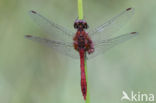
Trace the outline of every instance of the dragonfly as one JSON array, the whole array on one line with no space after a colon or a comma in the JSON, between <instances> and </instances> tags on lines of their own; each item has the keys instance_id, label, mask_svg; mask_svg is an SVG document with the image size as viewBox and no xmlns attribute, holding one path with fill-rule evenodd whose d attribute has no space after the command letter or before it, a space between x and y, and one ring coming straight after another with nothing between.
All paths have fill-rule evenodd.
<instances>
[{"instance_id":1,"label":"dragonfly","mask_svg":"<svg viewBox=\"0 0 156 103\"><path fill-rule=\"evenodd\" d=\"M75 32L55 23L55 22L49 20L45 17L35 11L30 11L29 13L32 18L41 28L41 29L45 31L47 35L51 37L51 39L36 36L28 35L24 36L29 39L37 42L49 47L58 52L64 54L73 58L80 59L81 77L81 91L84 98L84 100L86 100L87 90L87 84L85 70L85 66L84 62L86 57L88 59L93 58L102 53L103 53L113 47L130 39L135 37L139 33L135 32L132 32L113 37L112 36L118 32L122 26L124 26L130 19L134 14L134 8L127 8L116 16L115 16L101 25L96 27L95 28L88 31L89 32L86 31L89 27L86 21L84 20L80 20L76 19L73 26L74 27L76 31Z\"/></svg>"}]
</instances>

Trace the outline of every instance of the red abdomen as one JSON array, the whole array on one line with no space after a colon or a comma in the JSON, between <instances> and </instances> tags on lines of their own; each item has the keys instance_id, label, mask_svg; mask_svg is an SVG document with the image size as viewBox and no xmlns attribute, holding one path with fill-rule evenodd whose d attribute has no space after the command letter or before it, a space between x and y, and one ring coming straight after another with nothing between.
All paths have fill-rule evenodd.
<instances>
[{"instance_id":1,"label":"red abdomen","mask_svg":"<svg viewBox=\"0 0 156 103\"><path fill-rule=\"evenodd\" d=\"M80 53L80 58L81 66L80 64L81 68L81 89L84 99L85 100L86 100L87 92L87 84L85 70L85 60L84 62L85 58L85 52L82 50L80 50L79 55Z\"/></svg>"},{"instance_id":2,"label":"red abdomen","mask_svg":"<svg viewBox=\"0 0 156 103\"><path fill-rule=\"evenodd\" d=\"M86 78L82 78L81 76L81 89L84 99L85 100L86 100L87 92L87 85Z\"/></svg>"},{"instance_id":3,"label":"red abdomen","mask_svg":"<svg viewBox=\"0 0 156 103\"><path fill-rule=\"evenodd\" d=\"M78 29L76 34L74 38L73 37L74 43L73 43L75 50L77 50L79 52L81 65L80 64L81 68L81 89L84 99L85 100L86 100L87 94L87 84L85 70L85 56L87 51L88 53L89 54L94 52L94 50L93 43L89 36L88 37L88 33L86 33L83 29L79 30L81 29Z\"/></svg>"}]
</instances>

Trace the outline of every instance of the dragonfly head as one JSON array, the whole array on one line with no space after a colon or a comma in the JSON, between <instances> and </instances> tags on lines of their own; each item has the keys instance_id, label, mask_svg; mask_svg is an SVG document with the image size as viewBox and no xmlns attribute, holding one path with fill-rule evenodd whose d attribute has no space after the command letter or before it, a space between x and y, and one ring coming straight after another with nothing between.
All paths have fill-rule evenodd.
<instances>
[{"instance_id":1,"label":"dragonfly head","mask_svg":"<svg viewBox=\"0 0 156 103\"><path fill-rule=\"evenodd\" d=\"M88 29L88 25L86 21L82 20L76 20L74 23L74 28L77 29Z\"/></svg>"}]
</instances>

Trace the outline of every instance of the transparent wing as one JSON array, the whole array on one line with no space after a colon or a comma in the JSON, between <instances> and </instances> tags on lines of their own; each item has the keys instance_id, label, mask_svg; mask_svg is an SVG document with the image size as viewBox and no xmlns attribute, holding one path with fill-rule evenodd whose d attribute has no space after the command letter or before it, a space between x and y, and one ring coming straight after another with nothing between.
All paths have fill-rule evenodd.
<instances>
[{"instance_id":1,"label":"transparent wing","mask_svg":"<svg viewBox=\"0 0 156 103\"><path fill-rule=\"evenodd\" d=\"M129 21L129 20L132 16L134 14L134 10L133 8L129 8L127 9L111 19L107 21L102 25L90 31L89 30L89 34L93 40L94 41L99 40L103 40L110 37L111 36L115 33L119 31L122 26L124 26L125 23Z\"/></svg>"},{"instance_id":2,"label":"transparent wing","mask_svg":"<svg viewBox=\"0 0 156 103\"><path fill-rule=\"evenodd\" d=\"M59 40L68 41L70 40L71 42L72 38L72 37L74 33L71 31L57 24L56 24L53 22L49 20L40 14L35 11L30 11L29 13L32 18L41 28L42 29L49 35L51 35L53 41L54 40Z\"/></svg>"},{"instance_id":3,"label":"transparent wing","mask_svg":"<svg viewBox=\"0 0 156 103\"><path fill-rule=\"evenodd\" d=\"M135 36L139 33L133 32L125 34L124 34L120 36L113 38L101 41L97 42L94 42L95 52L94 53L89 55L88 53L87 55L88 59L91 58L92 58L100 54L105 52L111 48L117 45L118 44L119 44L132 38L137 37Z\"/></svg>"},{"instance_id":4,"label":"transparent wing","mask_svg":"<svg viewBox=\"0 0 156 103\"><path fill-rule=\"evenodd\" d=\"M73 44L68 42L63 42L51 40L47 39L34 36L28 35L25 36L25 37L31 40L35 41L44 45L52 48L58 52L65 55L69 56L73 58L77 59L81 58L79 56L79 53L78 52L74 50Z\"/></svg>"}]
</instances>

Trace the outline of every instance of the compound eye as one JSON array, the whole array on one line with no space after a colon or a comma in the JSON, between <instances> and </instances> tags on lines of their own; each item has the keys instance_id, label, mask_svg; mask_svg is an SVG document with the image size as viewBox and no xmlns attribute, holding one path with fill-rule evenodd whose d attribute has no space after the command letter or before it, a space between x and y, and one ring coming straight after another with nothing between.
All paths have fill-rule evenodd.
<instances>
[{"instance_id":1,"label":"compound eye","mask_svg":"<svg viewBox=\"0 0 156 103\"><path fill-rule=\"evenodd\" d=\"M84 28L87 29L88 29L88 27L87 23L84 23Z\"/></svg>"},{"instance_id":2,"label":"compound eye","mask_svg":"<svg viewBox=\"0 0 156 103\"><path fill-rule=\"evenodd\" d=\"M78 27L78 23L76 21L74 24L74 28L77 29Z\"/></svg>"}]
</instances>

